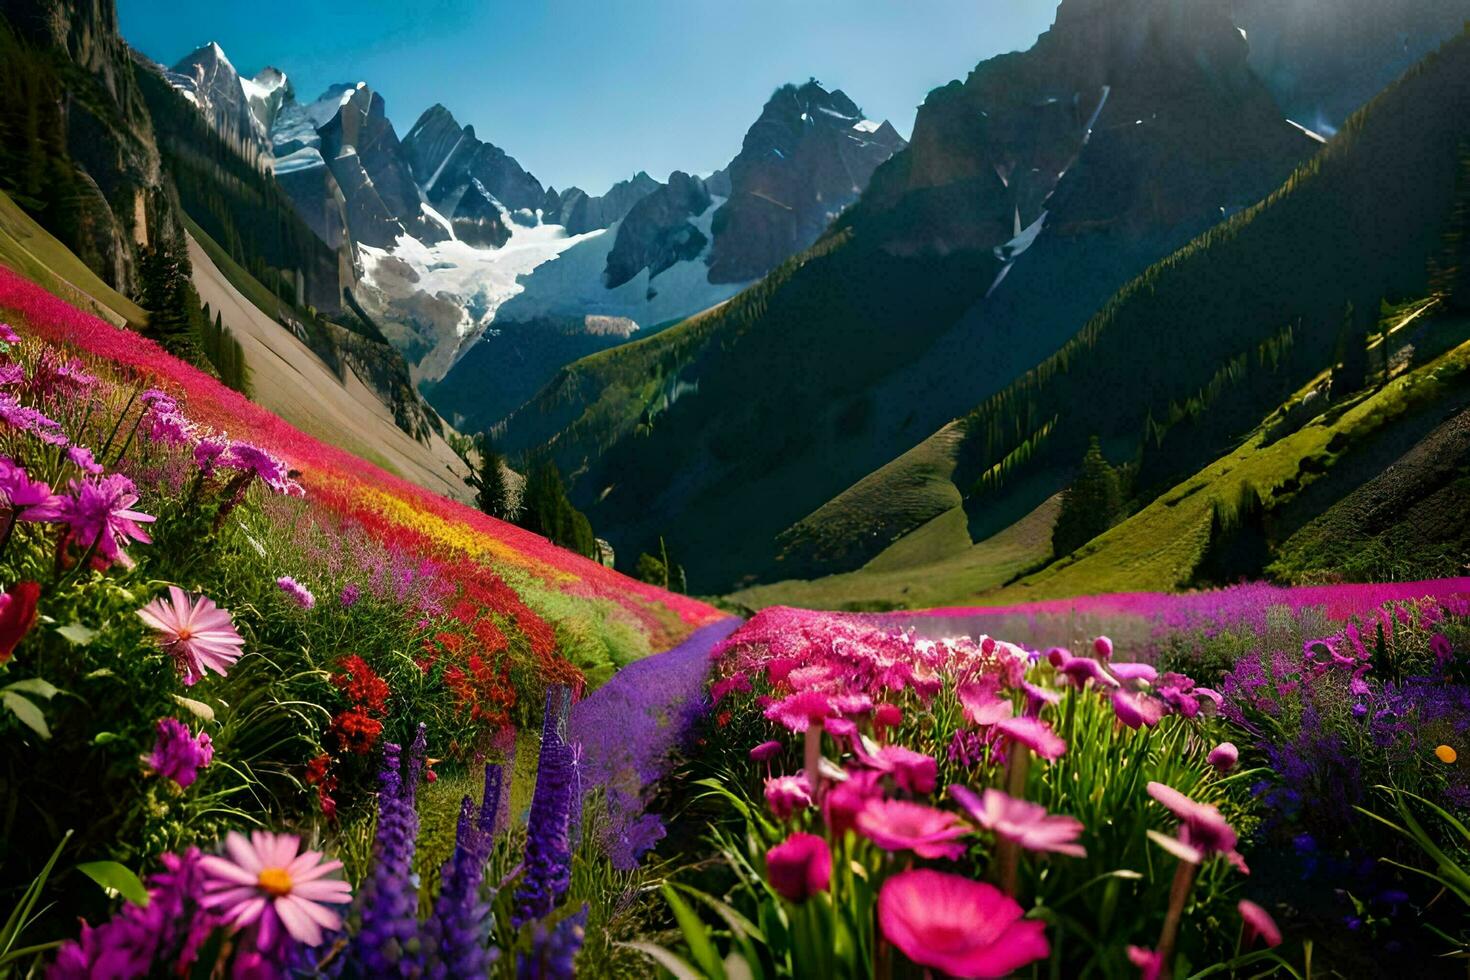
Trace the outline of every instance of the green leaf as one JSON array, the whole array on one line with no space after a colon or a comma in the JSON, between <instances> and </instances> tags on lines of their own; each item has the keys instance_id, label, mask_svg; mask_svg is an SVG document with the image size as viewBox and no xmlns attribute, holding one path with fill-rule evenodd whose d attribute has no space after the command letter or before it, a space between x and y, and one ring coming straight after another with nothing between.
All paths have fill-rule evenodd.
<instances>
[{"instance_id":1,"label":"green leaf","mask_svg":"<svg viewBox=\"0 0 1470 980\"><path fill-rule=\"evenodd\" d=\"M91 671L85 675L86 679L94 679L98 678L111 677L115 676L113 671L109 668L102 667Z\"/></svg>"},{"instance_id":2,"label":"green leaf","mask_svg":"<svg viewBox=\"0 0 1470 980\"><path fill-rule=\"evenodd\" d=\"M126 900L141 907L147 907L149 899L147 890L136 874L125 866L115 861L105 860L78 864L76 868L106 890L120 894Z\"/></svg>"},{"instance_id":3,"label":"green leaf","mask_svg":"<svg viewBox=\"0 0 1470 980\"><path fill-rule=\"evenodd\" d=\"M718 980L726 980L723 964L710 938L708 930L695 912L679 896L669 884L665 883L661 890L671 908L689 946L692 958L706 976Z\"/></svg>"},{"instance_id":4,"label":"green leaf","mask_svg":"<svg viewBox=\"0 0 1470 980\"><path fill-rule=\"evenodd\" d=\"M41 678L29 678L12 683L6 686L4 690L16 691L34 695L43 699L49 700L60 692L58 688Z\"/></svg>"},{"instance_id":5,"label":"green leaf","mask_svg":"<svg viewBox=\"0 0 1470 980\"><path fill-rule=\"evenodd\" d=\"M702 980L701 975L687 962L663 947L648 942L622 942L615 945L636 950L645 954L669 971L678 980Z\"/></svg>"},{"instance_id":6,"label":"green leaf","mask_svg":"<svg viewBox=\"0 0 1470 980\"><path fill-rule=\"evenodd\" d=\"M176 694L174 698L176 702L187 709L196 716L206 721L215 721L215 714L213 709L205 703Z\"/></svg>"},{"instance_id":7,"label":"green leaf","mask_svg":"<svg viewBox=\"0 0 1470 980\"><path fill-rule=\"evenodd\" d=\"M55 631L74 645L85 646L91 643L94 638L98 635L98 631L75 621L66 625L57 627Z\"/></svg>"},{"instance_id":8,"label":"green leaf","mask_svg":"<svg viewBox=\"0 0 1470 980\"><path fill-rule=\"evenodd\" d=\"M100 746L108 744L112 742L121 740L121 736L115 733L106 731L96 733L92 740L92 744Z\"/></svg>"},{"instance_id":9,"label":"green leaf","mask_svg":"<svg viewBox=\"0 0 1470 980\"><path fill-rule=\"evenodd\" d=\"M0 703L10 710L19 720L43 739L50 739L50 733L42 712L33 702L15 692L7 690L0 693Z\"/></svg>"}]
</instances>

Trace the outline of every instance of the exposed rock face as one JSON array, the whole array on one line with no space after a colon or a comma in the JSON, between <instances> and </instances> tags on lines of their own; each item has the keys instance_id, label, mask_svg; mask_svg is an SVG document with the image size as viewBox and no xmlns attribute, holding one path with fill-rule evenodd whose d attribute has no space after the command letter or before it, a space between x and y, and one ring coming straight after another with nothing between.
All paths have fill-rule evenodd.
<instances>
[{"instance_id":1,"label":"exposed rock face","mask_svg":"<svg viewBox=\"0 0 1470 980\"><path fill-rule=\"evenodd\" d=\"M267 166L269 147L268 126L255 114L244 85L254 85L253 80L243 79L217 43L211 42L186 56L165 72L164 77L205 115L212 127L237 153L261 167ZM268 113L269 94L262 90L262 109Z\"/></svg>"},{"instance_id":2,"label":"exposed rock face","mask_svg":"<svg viewBox=\"0 0 1470 980\"><path fill-rule=\"evenodd\" d=\"M1461 29L1470 16L1470 0L1233 0L1235 23L1248 34L1250 63L1266 82L1289 117L1317 130L1341 127L1346 118L1399 75Z\"/></svg>"},{"instance_id":3,"label":"exposed rock face","mask_svg":"<svg viewBox=\"0 0 1470 980\"><path fill-rule=\"evenodd\" d=\"M614 246L608 256L603 278L607 288L614 288L627 282L644 269L648 269L650 280L676 263L698 258L708 244L708 240L690 220L704 213L711 206L711 197L702 180L679 171L671 173L667 183L635 204L619 225Z\"/></svg>"},{"instance_id":4,"label":"exposed rock face","mask_svg":"<svg viewBox=\"0 0 1470 980\"><path fill-rule=\"evenodd\" d=\"M148 108L134 79L131 53L119 35L114 0L0 0L0 12L18 37L33 48L72 62L80 71L56 80L60 100L42 107L42 128L62 138L50 163L66 173L64 189L61 181L51 181L51 191L62 195L40 220L86 263L104 280L126 295L136 295L139 249L161 234L175 234L180 229L168 201ZM46 191L31 196L47 198Z\"/></svg>"},{"instance_id":5,"label":"exposed rock face","mask_svg":"<svg viewBox=\"0 0 1470 980\"><path fill-rule=\"evenodd\" d=\"M450 237L445 227L425 214L405 155L392 125L386 116L383 98L361 82L350 88L334 89L338 101L334 111L317 129L321 140L320 151L337 180L347 203L346 218L353 241L363 244L389 248L404 233L430 244ZM330 110L329 95L308 109L309 116L315 109L317 119Z\"/></svg>"},{"instance_id":6,"label":"exposed rock face","mask_svg":"<svg viewBox=\"0 0 1470 980\"><path fill-rule=\"evenodd\" d=\"M860 109L840 90L828 92L813 80L801 86L785 85L773 95L746 135L741 150L728 168L729 199L717 212L714 225L715 242L710 259L710 278L714 283L754 280L789 256L811 245L839 212L856 200L877 167L906 144L890 124L866 121Z\"/></svg>"},{"instance_id":7,"label":"exposed rock face","mask_svg":"<svg viewBox=\"0 0 1470 980\"><path fill-rule=\"evenodd\" d=\"M561 193L557 214L559 221L566 227L569 234L582 234L600 228L606 228L625 217L639 201L658 189L661 185L644 171L640 171L630 179L616 183L602 197L591 197L579 188L572 187Z\"/></svg>"}]
</instances>

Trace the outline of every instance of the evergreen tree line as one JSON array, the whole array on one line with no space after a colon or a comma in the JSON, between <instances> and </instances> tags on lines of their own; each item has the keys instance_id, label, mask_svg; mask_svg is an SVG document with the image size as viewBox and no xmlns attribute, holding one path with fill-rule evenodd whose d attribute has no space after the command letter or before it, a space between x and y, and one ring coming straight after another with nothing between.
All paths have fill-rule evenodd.
<instances>
[{"instance_id":1,"label":"evergreen tree line","mask_svg":"<svg viewBox=\"0 0 1470 980\"><path fill-rule=\"evenodd\" d=\"M139 303L149 314L145 335L156 341L170 353L216 375L229 387L242 393L248 393L247 372L243 347L223 323L221 315L217 313L211 318L207 303L202 305L192 282L192 269L182 237L162 237L142 251L139 269L140 292Z\"/></svg>"}]
</instances>

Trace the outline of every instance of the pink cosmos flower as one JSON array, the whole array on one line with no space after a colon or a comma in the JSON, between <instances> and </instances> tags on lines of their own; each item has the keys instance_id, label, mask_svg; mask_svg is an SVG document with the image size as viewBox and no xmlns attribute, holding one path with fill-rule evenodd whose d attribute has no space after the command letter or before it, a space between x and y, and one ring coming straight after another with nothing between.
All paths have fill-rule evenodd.
<instances>
[{"instance_id":1,"label":"pink cosmos flower","mask_svg":"<svg viewBox=\"0 0 1470 980\"><path fill-rule=\"evenodd\" d=\"M926 805L900 800L872 800L856 816L856 830L881 848L890 851L911 850L921 857L957 859L965 854L966 846L958 840L968 832L956 815Z\"/></svg>"},{"instance_id":2,"label":"pink cosmos flower","mask_svg":"<svg viewBox=\"0 0 1470 980\"><path fill-rule=\"evenodd\" d=\"M1236 850L1237 836L1215 806L1196 802L1177 790L1159 782L1152 781L1147 784L1148 794L1173 813L1180 821L1177 838L1151 833L1152 839L1184 861L1196 864L1213 855L1222 854L1243 873L1250 873L1243 859Z\"/></svg>"},{"instance_id":3,"label":"pink cosmos flower","mask_svg":"<svg viewBox=\"0 0 1470 980\"><path fill-rule=\"evenodd\" d=\"M196 736L180 721L171 717L158 720L155 744L150 754L144 758L154 775L173 780L180 788L186 788L195 781L199 769L209 765L213 757L212 741L206 732L201 732Z\"/></svg>"},{"instance_id":4,"label":"pink cosmos flower","mask_svg":"<svg viewBox=\"0 0 1470 980\"><path fill-rule=\"evenodd\" d=\"M169 586L169 598L159 597L138 610L138 615L151 627L161 634L159 642L164 651L173 657L186 685L192 685L205 676L206 669L223 676L239 657L244 642L234 628L228 611L220 608L210 599L201 595L194 601L178 586Z\"/></svg>"},{"instance_id":5,"label":"pink cosmos flower","mask_svg":"<svg viewBox=\"0 0 1470 980\"><path fill-rule=\"evenodd\" d=\"M201 863L208 878L202 903L206 908L217 909L235 928L257 927L256 946L264 951L274 949L283 941L282 930L294 940L310 947L322 944L324 930L338 930L342 924L341 916L329 906L343 905L352 897L349 883L325 876L342 867L341 861L324 861L321 852L300 850L300 840L295 835L253 831L249 840L233 831L226 838L227 856L206 856Z\"/></svg>"},{"instance_id":6,"label":"pink cosmos flower","mask_svg":"<svg viewBox=\"0 0 1470 980\"><path fill-rule=\"evenodd\" d=\"M884 746L875 753L868 752L861 739L856 739L853 744L855 754L860 762L869 768L892 775L897 786L910 793L923 794L932 792L937 784L937 762L933 757L898 745Z\"/></svg>"},{"instance_id":7,"label":"pink cosmos flower","mask_svg":"<svg viewBox=\"0 0 1470 980\"><path fill-rule=\"evenodd\" d=\"M1133 691L1122 688L1115 688L1112 693L1111 698L1116 717L1124 725L1134 730L1159 724L1166 713L1166 706L1162 701L1146 693Z\"/></svg>"},{"instance_id":8,"label":"pink cosmos flower","mask_svg":"<svg viewBox=\"0 0 1470 980\"><path fill-rule=\"evenodd\" d=\"M1023 919L1021 906L994 886L951 874L921 868L896 874L883 884L878 901L878 921L884 936L915 963L958 977L985 978L1003 977L1051 954L1042 921Z\"/></svg>"},{"instance_id":9,"label":"pink cosmos flower","mask_svg":"<svg viewBox=\"0 0 1470 980\"><path fill-rule=\"evenodd\" d=\"M1267 947L1274 948L1282 943L1282 935L1279 928L1270 914L1261 906L1248 900L1241 900L1237 907L1243 921L1244 931L1242 946L1248 949L1257 937L1261 938Z\"/></svg>"},{"instance_id":10,"label":"pink cosmos flower","mask_svg":"<svg viewBox=\"0 0 1470 980\"><path fill-rule=\"evenodd\" d=\"M1041 805L1012 797L996 789L986 789L980 796L963 786L953 785L948 788L950 794L978 825L1029 850L1043 852L1053 852L1075 857L1086 857L1085 848L1075 842L1085 827L1080 821L1070 816L1052 815Z\"/></svg>"},{"instance_id":11,"label":"pink cosmos flower","mask_svg":"<svg viewBox=\"0 0 1470 980\"><path fill-rule=\"evenodd\" d=\"M1016 742L1024 745L1042 758L1050 760L1058 759L1066 752L1067 746L1065 740L1055 734L1050 725L1038 719L1025 716L1005 719L996 725L996 729Z\"/></svg>"},{"instance_id":12,"label":"pink cosmos flower","mask_svg":"<svg viewBox=\"0 0 1470 980\"><path fill-rule=\"evenodd\" d=\"M1162 973L1163 962L1159 955L1153 950L1144 947L1129 945L1126 950L1130 962L1140 970L1140 980L1158 980Z\"/></svg>"},{"instance_id":13,"label":"pink cosmos flower","mask_svg":"<svg viewBox=\"0 0 1470 980\"><path fill-rule=\"evenodd\" d=\"M835 839L839 838L848 831L855 828L857 816L867 805L870 800L882 798L882 773L867 769L851 772L847 779L829 788L822 798L823 819Z\"/></svg>"},{"instance_id":14,"label":"pink cosmos flower","mask_svg":"<svg viewBox=\"0 0 1470 980\"><path fill-rule=\"evenodd\" d=\"M831 855L826 841L821 837L807 833L794 833L783 842L771 848L766 855L767 877L772 888L785 899L799 904L830 887Z\"/></svg>"},{"instance_id":15,"label":"pink cosmos flower","mask_svg":"<svg viewBox=\"0 0 1470 980\"><path fill-rule=\"evenodd\" d=\"M1238 749L1232 742L1227 741L1219 744L1210 752L1207 758L1208 763L1218 771L1222 773L1227 773L1237 765L1239 756Z\"/></svg>"},{"instance_id":16,"label":"pink cosmos flower","mask_svg":"<svg viewBox=\"0 0 1470 980\"><path fill-rule=\"evenodd\" d=\"M768 778L765 782L765 796L767 803L774 815L783 820L788 819L798 810L806 809L812 805L812 785L804 774Z\"/></svg>"}]
</instances>

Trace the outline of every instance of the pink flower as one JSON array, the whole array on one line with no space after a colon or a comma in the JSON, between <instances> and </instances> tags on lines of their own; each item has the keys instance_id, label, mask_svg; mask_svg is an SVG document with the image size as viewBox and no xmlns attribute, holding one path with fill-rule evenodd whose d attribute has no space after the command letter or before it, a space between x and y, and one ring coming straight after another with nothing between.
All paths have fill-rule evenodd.
<instances>
[{"instance_id":1,"label":"pink flower","mask_svg":"<svg viewBox=\"0 0 1470 980\"><path fill-rule=\"evenodd\" d=\"M793 776L785 776L769 778L765 781L765 796L767 803L774 815L783 820L789 819L796 810L806 809L812 805L812 785L804 774Z\"/></svg>"},{"instance_id":2,"label":"pink flower","mask_svg":"<svg viewBox=\"0 0 1470 980\"><path fill-rule=\"evenodd\" d=\"M0 322L0 343L11 344L15 344L20 342L20 338L11 325L7 323Z\"/></svg>"},{"instance_id":3,"label":"pink flower","mask_svg":"<svg viewBox=\"0 0 1470 980\"><path fill-rule=\"evenodd\" d=\"M851 720L844 718L829 718L824 721L824 731L836 738L851 738L857 735L857 724Z\"/></svg>"},{"instance_id":4,"label":"pink flower","mask_svg":"<svg viewBox=\"0 0 1470 980\"><path fill-rule=\"evenodd\" d=\"M1047 659L1063 678L1078 688L1084 687L1089 681L1099 686L1110 687L1118 687L1118 681L1109 674L1096 659L1084 657L1075 657L1063 648L1057 647L1048 651Z\"/></svg>"},{"instance_id":5,"label":"pink flower","mask_svg":"<svg viewBox=\"0 0 1470 980\"><path fill-rule=\"evenodd\" d=\"M1000 696L995 685L983 683L967 683L957 686L956 695L967 721L979 727L988 727L1012 716L1013 706L1010 700Z\"/></svg>"},{"instance_id":6,"label":"pink flower","mask_svg":"<svg viewBox=\"0 0 1470 980\"><path fill-rule=\"evenodd\" d=\"M1129 945L1127 949L1127 955L1131 963L1140 970L1140 980L1158 980L1162 973L1163 962L1155 951L1144 947Z\"/></svg>"},{"instance_id":7,"label":"pink flower","mask_svg":"<svg viewBox=\"0 0 1470 980\"><path fill-rule=\"evenodd\" d=\"M878 901L878 919L883 935L915 963L958 977L990 978L1003 977L1051 954L1043 922L1023 919L1021 906L992 885L937 871L920 869L898 873L883 884Z\"/></svg>"},{"instance_id":8,"label":"pink flower","mask_svg":"<svg viewBox=\"0 0 1470 980\"><path fill-rule=\"evenodd\" d=\"M1166 707L1163 702L1145 693L1119 688L1113 690L1111 698L1116 717L1125 726L1136 730L1142 727L1150 727L1159 724L1166 712Z\"/></svg>"},{"instance_id":9,"label":"pink flower","mask_svg":"<svg viewBox=\"0 0 1470 980\"><path fill-rule=\"evenodd\" d=\"M234 628L228 611L220 608L210 599L201 595L194 601L178 586L170 586L168 599L159 597L138 610L138 615L151 627L161 634L159 642L164 651L173 657L186 685L192 685L205 676L206 669L223 676L239 657L244 642Z\"/></svg>"},{"instance_id":10,"label":"pink flower","mask_svg":"<svg viewBox=\"0 0 1470 980\"><path fill-rule=\"evenodd\" d=\"M882 793L881 786L882 773L871 770L860 770L851 773L847 779L829 788L822 800L823 819L835 839L839 838L848 831L855 828L857 816L866 806L870 800L881 798Z\"/></svg>"},{"instance_id":11,"label":"pink flower","mask_svg":"<svg viewBox=\"0 0 1470 980\"><path fill-rule=\"evenodd\" d=\"M207 733L201 732L196 736L181 722L174 718L163 718L157 724L157 738L149 756L144 757L154 775L173 780L180 788L186 788L195 781L199 769L209 765L213 757L212 741Z\"/></svg>"},{"instance_id":12,"label":"pink flower","mask_svg":"<svg viewBox=\"0 0 1470 980\"><path fill-rule=\"evenodd\" d=\"M886 702L875 707L873 719L876 727L883 728L893 728L898 727L902 724L903 716L902 710L897 706Z\"/></svg>"},{"instance_id":13,"label":"pink flower","mask_svg":"<svg viewBox=\"0 0 1470 980\"><path fill-rule=\"evenodd\" d=\"M1141 682L1151 683L1158 677L1157 670L1149 664L1131 662L1109 663L1106 670L1125 685L1137 689L1141 686Z\"/></svg>"},{"instance_id":14,"label":"pink flower","mask_svg":"<svg viewBox=\"0 0 1470 980\"><path fill-rule=\"evenodd\" d=\"M1282 941L1282 934L1270 914L1261 906L1248 900L1241 900L1237 907L1243 921L1244 931L1242 946L1248 949L1257 937L1261 938L1267 946L1273 948L1280 945Z\"/></svg>"},{"instance_id":15,"label":"pink flower","mask_svg":"<svg viewBox=\"0 0 1470 980\"><path fill-rule=\"evenodd\" d=\"M67 460L89 475L100 475L103 471L103 467L95 459L91 450L86 447L73 445L66 452Z\"/></svg>"},{"instance_id":16,"label":"pink flower","mask_svg":"<svg viewBox=\"0 0 1470 980\"><path fill-rule=\"evenodd\" d=\"M783 745L777 741L768 741L759 744L750 750L749 756L753 761L762 762L768 761L780 753Z\"/></svg>"},{"instance_id":17,"label":"pink flower","mask_svg":"<svg viewBox=\"0 0 1470 980\"><path fill-rule=\"evenodd\" d=\"M794 833L785 841L771 848L766 854L767 878L773 890L789 901L800 903L829 887L831 871L831 855L827 843L821 837L807 833Z\"/></svg>"},{"instance_id":18,"label":"pink flower","mask_svg":"<svg viewBox=\"0 0 1470 980\"><path fill-rule=\"evenodd\" d=\"M1106 662L1110 660L1114 651L1114 645L1110 638L1104 635L1100 635L1093 642L1093 648L1096 655L1099 660Z\"/></svg>"},{"instance_id":19,"label":"pink flower","mask_svg":"<svg viewBox=\"0 0 1470 980\"><path fill-rule=\"evenodd\" d=\"M855 714L862 714L872 709L871 699L865 694L841 694L805 689L788 696L770 705L765 711L765 717L784 726L794 732L806 732L813 722L820 722L827 718Z\"/></svg>"},{"instance_id":20,"label":"pink flower","mask_svg":"<svg viewBox=\"0 0 1470 980\"><path fill-rule=\"evenodd\" d=\"M1075 857L1086 857L1086 850L1075 841L1084 829L1082 822L1070 816L1049 815L1045 807L1028 801L1016 799L996 789L986 789L980 796L963 786L953 785L948 788L950 794L977 824L1002 838L1012 841L1029 850L1058 853Z\"/></svg>"},{"instance_id":21,"label":"pink flower","mask_svg":"<svg viewBox=\"0 0 1470 980\"><path fill-rule=\"evenodd\" d=\"M897 786L905 791L916 794L932 793L937 784L937 762L933 757L898 745L883 746L876 754L869 754L859 740L854 740L854 752L861 763L880 772L892 775Z\"/></svg>"},{"instance_id":22,"label":"pink flower","mask_svg":"<svg viewBox=\"0 0 1470 980\"><path fill-rule=\"evenodd\" d=\"M1053 760L1059 758L1066 752L1067 746L1065 740L1055 734L1050 725L1038 719L1025 716L1005 719L995 726L998 730L1016 742L1024 745L1043 759Z\"/></svg>"},{"instance_id":23,"label":"pink flower","mask_svg":"<svg viewBox=\"0 0 1470 980\"><path fill-rule=\"evenodd\" d=\"M18 520L34 522L47 522L59 520L63 499L54 494L48 484L32 480L26 470L8 458L0 456L0 496Z\"/></svg>"},{"instance_id":24,"label":"pink flower","mask_svg":"<svg viewBox=\"0 0 1470 980\"><path fill-rule=\"evenodd\" d=\"M890 851L911 850L921 857L957 859L965 854L966 846L958 841L968 830L954 814L921 804L900 800L880 800L872 799L856 816L856 830L881 848Z\"/></svg>"},{"instance_id":25,"label":"pink flower","mask_svg":"<svg viewBox=\"0 0 1470 980\"><path fill-rule=\"evenodd\" d=\"M1060 702L1061 696L1058 692L1023 681L1021 686L1027 698L1026 714L1038 718L1042 709L1047 706L1055 706Z\"/></svg>"},{"instance_id":26,"label":"pink flower","mask_svg":"<svg viewBox=\"0 0 1470 980\"><path fill-rule=\"evenodd\" d=\"M1235 850L1238 837L1215 806L1196 802L1177 790L1156 781L1147 783L1147 790L1151 797L1169 810L1181 821L1176 839L1150 833L1153 839L1182 860L1196 864L1213 855L1222 854L1243 873L1249 873L1242 856Z\"/></svg>"},{"instance_id":27,"label":"pink flower","mask_svg":"<svg viewBox=\"0 0 1470 980\"><path fill-rule=\"evenodd\" d=\"M304 609L312 609L315 604L314 595L303 585L290 576L281 576L276 581L279 588L298 605Z\"/></svg>"},{"instance_id":28,"label":"pink flower","mask_svg":"<svg viewBox=\"0 0 1470 980\"><path fill-rule=\"evenodd\" d=\"M743 673L737 673L731 676L715 682L710 687L711 700L717 704L726 697L733 693L740 692L749 692L753 689L749 678Z\"/></svg>"},{"instance_id":29,"label":"pink flower","mask_svg":"<svg viewBox=\"0 0 1470 980\"><path fill-rule=\"evenodd\" d=\"M249 840L235 831L226 836L227 856L206 856L201 863L208 878L202 903L206 908L217 909L235 928L257 927L256 948L263 950L275 949L282 940L281 930L303 945L316 946L323 942L323 930L338 930L342 924L341 916L329 906L343 905L352 897L349 883L324 876L342 867L341 861L323 861L321 852L300 850L299 837L253 830Z\"/></svg>"},{"instance_id":30,"label":"pink flower","mask_svg":"<svg viewBox=\"0 0 1470 980\"><path fill-rule=\"evenodd\" d=\"M1232 742L1227 741L1219 744L1210 752L1207 758L1208 763L1221 773L1227 773L1237 765L1239 756L1238 749Z\"/></svg>"},{"instance_id":31,"label":"pink flower","mask_svg":"<svg viewBox=\"0 0 1470 980\"><path fill-rule=\"evenodd\" d=\"M131 480L120 474L69 481L71 497L63 501L60 518L70 525L69 539L84 549L94 548L98 557L109 562L116 561L129 568L133 564L121 547L130 540L150 544L151 539L138 524L154 522L156 517L131 509L139 500Z\"/></svg>"}]
</instances>

